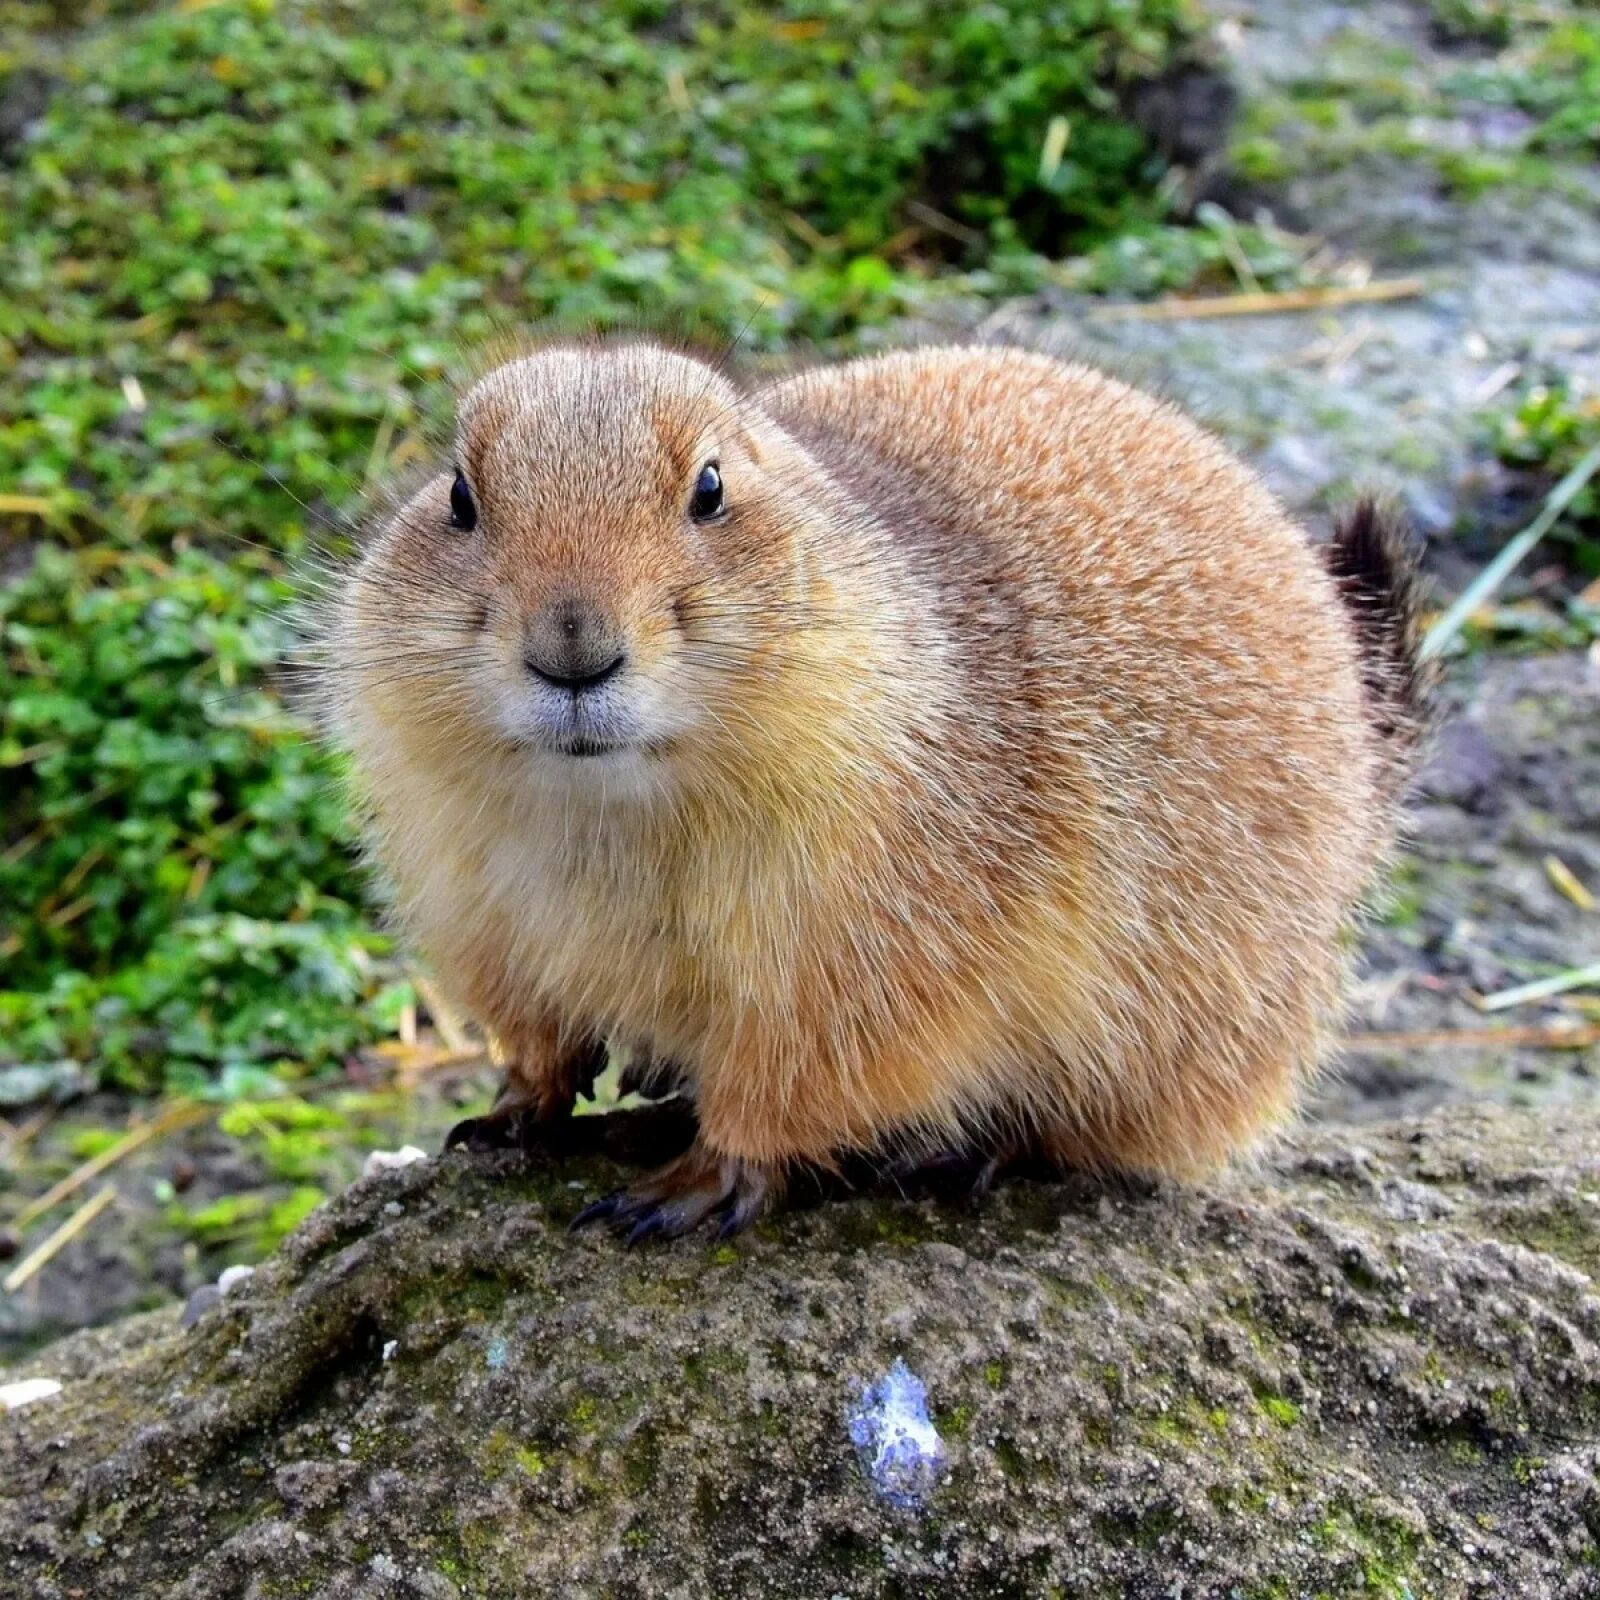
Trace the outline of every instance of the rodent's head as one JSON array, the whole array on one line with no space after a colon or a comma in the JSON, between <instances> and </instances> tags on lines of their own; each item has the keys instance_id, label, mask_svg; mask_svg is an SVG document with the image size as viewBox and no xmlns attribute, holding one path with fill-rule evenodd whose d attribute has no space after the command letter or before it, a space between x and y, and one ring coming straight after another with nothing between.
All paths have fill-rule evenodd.
<instances>
[{"instance_id":1,"label":"rodent's head","mask_svg":"<svg viewBox=\"0 0 1600 1600\"><path fill-rule=\"evenodd\" d=\"M802 548L829 487L805 453L713 367L652 345L556 347L506 363L479 380L460 401L453 462L403 504L369 544L344 602L339 644L350 659L332 663L360 703L363 722L430 759L471 761L492 746L565 783L606 783L608 794L740 721L741 688L768 671L775 641L798 606Z\"/></svg>"}]
</instances>

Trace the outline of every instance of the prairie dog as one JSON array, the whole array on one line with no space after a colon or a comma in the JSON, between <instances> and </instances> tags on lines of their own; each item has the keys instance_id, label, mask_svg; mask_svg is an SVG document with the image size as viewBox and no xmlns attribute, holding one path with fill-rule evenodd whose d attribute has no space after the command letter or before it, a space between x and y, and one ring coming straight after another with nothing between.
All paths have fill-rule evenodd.
<instances>
[{"instance_id":1,"label":"prairie dog","mask_svg":"<svg viewBox=\"0 0 1600 1600\"><path fill-rule=\"evenodd\" d=\"M588 1211L634 1237L748 1223L796 1166L882 1148L1031 1150L1087 1167L1185 1174L1207 1170L1284 1118L1316 1066L1340 1001L1344 939L1389 837L1416 684L1410 569L1386 520L1361 506L1322 557L1250 471L1173 407L1083 366L1008 348L927 348L858 360L743 389L713 366L648 342L548 347L490 370L460 400L454 460L380 523L336 599L327 640L332 717L347 748L397 918L448 994L492 1033L508 1065L496 1108L462 1131L471 1144L516 1140L562 1119L593 1072L602 1040L672 1065L696 1104L698 1138L682 1159Z\"/></svg>"}]
</instances>

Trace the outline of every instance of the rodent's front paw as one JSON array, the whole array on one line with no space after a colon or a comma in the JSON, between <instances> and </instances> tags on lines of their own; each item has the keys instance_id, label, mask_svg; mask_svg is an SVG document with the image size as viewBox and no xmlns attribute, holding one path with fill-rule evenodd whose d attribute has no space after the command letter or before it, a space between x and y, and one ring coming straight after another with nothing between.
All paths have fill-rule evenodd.
<instances>
[{"instance_id":1,"label":"rodent's front paw","mask_svg":"<svg viewBox=\"0 0 1600 1600\"><path fill-rule=\"evenodd\" d=\"M558 1142L557 1136L564 1118L544 1116L531 1108L513 1107L494 1110L483 1116L465 1119L455 1124L446 1135L443 1147L444 1152L459 1148L474 1154L500 1150L548 1150Z\"/></svg>"},{"instance_id":2,"label":"rodent's front paw","mask_svg":"<svg viewBox=\"0 0 1600 1600\"><path fill-rule=\"evenodd\" d=\"M619 1190L583 1208L571 1225L574 1230L602 1221L630 1247L650 1237L675 1238L692 1231L708 1218L717 1218L713 1238L723 1240L747 1227L774 1196L779 1183L773 1168L717 1154L697 1144L682 1156L627 1189Z\"/></svg>"}]
</instances>

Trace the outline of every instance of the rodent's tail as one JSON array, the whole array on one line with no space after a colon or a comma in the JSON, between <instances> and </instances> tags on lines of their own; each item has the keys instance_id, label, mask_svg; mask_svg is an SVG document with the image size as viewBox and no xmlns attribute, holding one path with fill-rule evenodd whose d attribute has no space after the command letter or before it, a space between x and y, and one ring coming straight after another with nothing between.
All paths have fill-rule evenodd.
<instances>
[{"instance_id":1,"label":"rodent's tail","mask_svg":"<svg viewBox=\"0 0 1600 1600\"><path fill-rule=\"evenodd\" d=\"M1339 519L1325 557L1356 629L1370 711L1388 755L1393 787L1398 788L1409 770L1411 755L1427 726L1430 679L1420 656L1421 585L1413 542L1399 516L1370 499L1363 499Z\"/></svg>"}]
</instances>

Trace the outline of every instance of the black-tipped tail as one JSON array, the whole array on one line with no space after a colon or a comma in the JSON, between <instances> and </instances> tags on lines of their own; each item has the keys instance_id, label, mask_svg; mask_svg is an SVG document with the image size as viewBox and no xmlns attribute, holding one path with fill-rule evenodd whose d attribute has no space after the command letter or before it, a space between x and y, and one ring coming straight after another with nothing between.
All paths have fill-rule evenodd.
<instances>
[{"instance_id":1,"label":"black-tipped tail","mask_svg":"<svg viewBox=\"0 0 1600 1600\"><path fill-rule=\"evenodd\" d=\"M1400 517L1365 498L1338 520L1326 559L1354 624L1360 646L1364 680L1374 721L1393 760L1397 778L1406 772L1408 759L1427 723L1428 677L1420 657L1421 586L1413 543Z\"/></svg>"}]
</instances>

